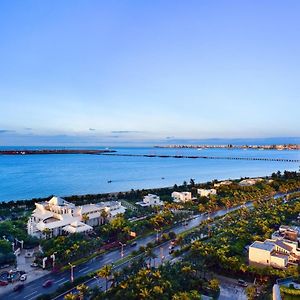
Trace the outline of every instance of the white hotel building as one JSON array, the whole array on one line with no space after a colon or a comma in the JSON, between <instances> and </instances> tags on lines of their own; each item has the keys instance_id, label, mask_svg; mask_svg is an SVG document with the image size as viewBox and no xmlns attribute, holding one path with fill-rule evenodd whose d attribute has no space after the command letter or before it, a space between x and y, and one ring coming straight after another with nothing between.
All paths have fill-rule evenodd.
<instances>
[{"instance_id":1,"label":"white hotel building","mask_svg":"<svg viewBox=\"0 0 300 300\"><path fill-rule=\"evenodd\" d=\"M93 227L104 223L104 215L103 211L105 211L105 215L107 215L107 219L110 219L117 215L125 212L125 207L122 206L120 202L115 201L105 202L101 202L97 204L88 204L80 206L76 206L72 203L68 202L62 198L58 197L53 197L49 200L41 203L35 203L36 208L29 219L27 225L28 234L40 238L51 237L71 233L79 233L91 231Z\"/></svg>"},{"instance_id":2,"label":"white hotel building","mask_svg":"<svg viewBox=\"0 0 300 300\"><path fill-rule=\"evenodd\" d=\"M151 194L147 194L149 195L144 196L143 201L139 202L137 202L135 203L143 207L147 207L162 206L164 205L164 202L159 199L161 198L157 195Z\"/></svg>"},{"instance_id":3,"label":"white hotel building","mask_svg":"<svg viewBox=\"0 0 300 300\"><path fill-rule=\"evenodd\" d=\"M192 196L191 192L178 192L174 191L171 195L171 198L172 196L174 202L185 202L190 201L192 200Z\"/></svg>"}]
</instances>

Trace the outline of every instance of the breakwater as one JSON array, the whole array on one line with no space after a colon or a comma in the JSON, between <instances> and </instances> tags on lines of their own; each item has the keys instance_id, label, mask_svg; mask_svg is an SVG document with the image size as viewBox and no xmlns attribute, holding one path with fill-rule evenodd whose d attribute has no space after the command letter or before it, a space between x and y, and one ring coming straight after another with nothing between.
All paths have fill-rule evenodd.
<instances>
[{"instance_id":1,"label":"breakwater","mask_svg":"<svg viewBox=\"0 0 300 300\"><path fill-rule=\"evenodd\" d=\"M43 149L41 150L2 150L0 151L0 155L25 155L44 154L100 154L116 152L115 150L90 150L72 149Z\"/></svg>"},{"instance_id":2,"label":"breakwater","mask_svg":"<svg viewBox=\"0 0 300 300\"><path fill-rule=\"evenodd\" d=\"M160 158L167 158L188 159L220 159L233 160L264 161L270 161L287 162L291 162L296 163L300 162L300 159L296 159L276 158L268 158L248 157L242 157L222 156L208 156L188 155L169 155L149 154L131 154L111 153L98 153L98 155L118 156L135 157L139 157Z\"/></svg>"}]
</instances>

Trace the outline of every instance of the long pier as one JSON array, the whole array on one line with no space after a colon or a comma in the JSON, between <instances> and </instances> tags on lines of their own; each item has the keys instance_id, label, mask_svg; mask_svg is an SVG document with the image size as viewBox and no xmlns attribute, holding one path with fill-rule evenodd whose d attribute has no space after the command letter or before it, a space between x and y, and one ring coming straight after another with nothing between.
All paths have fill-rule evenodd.
<instances>
[{"instance_id":1,"label":"long pier","mask_svg":"<svg viewBox=\"0 0 300 300\"><path fill-rule=\"evenodd\" d=\"M291 162L296 163L300 162L300 159L296 159L276 158L267 158L247 157L241 157L221 156L199 156L179 155L173 155L143 154L131 154L111 153L99 153L98 155L116 156L135 157L139 157L160 158L167 158L188 159L219 159L236 160L240 160L261 161L270 161L287 162Z\"/></svg>"},{"instance_id":2,"label":"long pier","mask_svg":"<svg viewBox=\"0 0 300 300\"><path fill-rule=\"evenodd\" d=\"M115 150L106 150L108 149L102 150L94 150L74 149L41 149L39 150L0 150L0 155L26 155L45 154L100 154L116 152Z\"/></svg>"}]
</instances>

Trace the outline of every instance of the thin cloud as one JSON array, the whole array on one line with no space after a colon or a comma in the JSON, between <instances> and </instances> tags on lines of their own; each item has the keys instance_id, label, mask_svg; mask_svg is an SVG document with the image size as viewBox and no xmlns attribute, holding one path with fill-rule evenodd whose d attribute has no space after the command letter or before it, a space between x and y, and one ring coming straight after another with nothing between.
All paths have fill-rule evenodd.
<instances>
[{"instance_id":1,"label":"thin cloud","mask_svg":"<svg viewBox=\"0 0 300 300\"><path fill-rule=\"evenodd\" d=\"M24 128L24 130L29 131L34 130L31 128L28 127Z\"/></svg>"},{"instance_id":2,"label":"thin cloud","mask_svg":"<svg viewBox=\"0 0 300 300\"><path fill-rule=\"evenodd\" d=\"M9 133L15 132L15 130L12 130L0 129L0 134Z\"/></svg>"},{"instance_id":3,"label":"thin cloud","mask_svg":"<svg viewBox=\"0 0 300 300\"><path fill-rule=\"evenodd\" d=\"M120 134L135 133L143 133L143 131L128 130L122 130L118 131L111 131L112 134Z\"/></svg>"}]
</instances>

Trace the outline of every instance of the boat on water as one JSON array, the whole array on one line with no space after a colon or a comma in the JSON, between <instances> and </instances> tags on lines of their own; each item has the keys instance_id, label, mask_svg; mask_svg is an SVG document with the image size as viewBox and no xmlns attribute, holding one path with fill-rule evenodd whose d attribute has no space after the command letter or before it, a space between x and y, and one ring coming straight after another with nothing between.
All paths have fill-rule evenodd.
<instances>
[{"instance_id":1,"label":"boat on water","mask_svg":"<svg viewBox=\"0 0 300 300\"><path fill-rule=\"evenodd\" d=\"M107 183L112 183L112 180L108 180Z\"/></svg>"}]
</instances>

